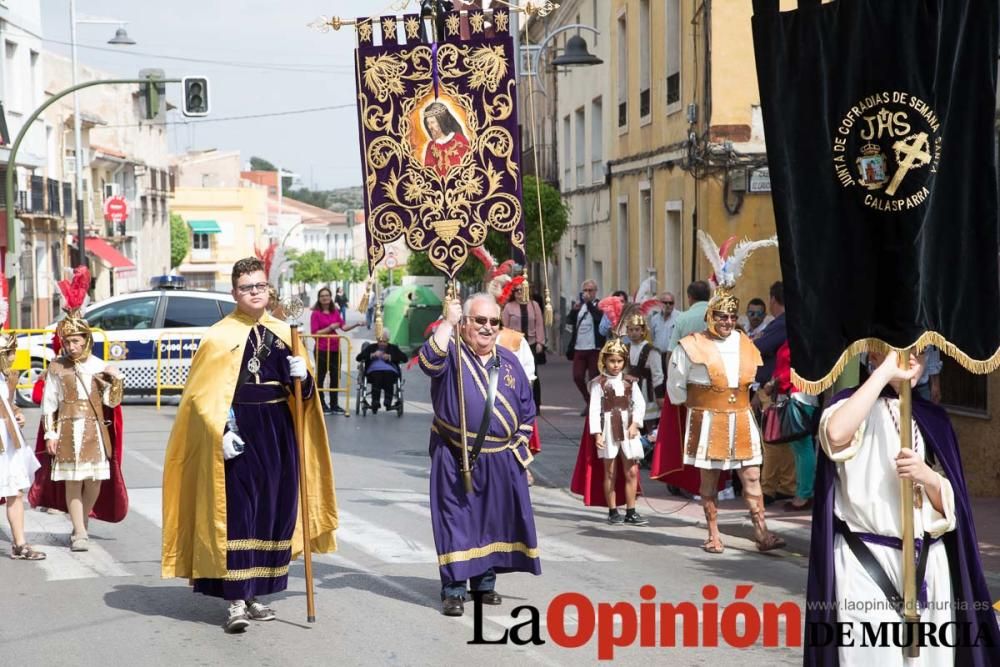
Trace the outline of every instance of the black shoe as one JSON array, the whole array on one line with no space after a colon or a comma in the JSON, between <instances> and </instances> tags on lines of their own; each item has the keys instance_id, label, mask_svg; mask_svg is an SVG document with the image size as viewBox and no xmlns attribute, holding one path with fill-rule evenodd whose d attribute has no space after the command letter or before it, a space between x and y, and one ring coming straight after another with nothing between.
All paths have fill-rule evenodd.
<instances>
[{"instance_id":1,"label":"black shoe","mask_svg":"<svg viewBox=\"0 0 1000 667\"><path fill-rule=\"evenodd\" d=\"M330 410L331 413L341 415L345 414L345 410L339 406L335 405Z\"/></svg>"},{"instance_id":2,"label":"black shoe","mask_svg":"<svg viewBox=\"0 0 1000 667\"><path fill-rule=\"evenodd\" d=\"M464 615L464 599L458 596L449 596L442 601L442 611L443 615L457 617Z\"/></svg>"},{"instance_id":3,"label":"black shoe","mask_svg":"<svg viewBox=\"0 0 1000 667\"><path fill-rule=\"evenodd\" d=\"M616 511L613 513L609 513L608 517L607 522L612 525L621 525L625 523L625 519L623 518L621 514Z\"/></svg>"},{"instance_id":4,"label":"black shoe","mask_svg":"<svg viewBox=\"0 0 1000 667\"><path fill-rule=\"evenodd\" d=\"M331 412L331 408L328 406L324 405L322 408L323 413L326 414L330 414Z\"/></svg>"},{"instance_id":5,"label":"black shoe","mask_svg":"<svg viewBox=\"0 0 1000 667\"><path fill-rule=\"evenodd\" d=\"M373 415L378 413L378 406L376 405L372 407L371 411Z\"/></svg>"},{"instance_id":6,"label":"black shoe","mask_svg":"<svg viewBox=\"0 0 1000 667\"><path fill-rule=\"evenodd\" d=\"M481 594L481 598L482 604L495 606L502 604L502 596L494 591L488 591Z\"/></svg>"},{"instance_id":7,"label":"black shoe","mask_svg":"<svg viewBox=\"0 0 1000 667\"><path fill-rule=\"evenodd\" d=\"M631 513L627 513L624 519L624 523L629 525L640 526L644 526L649 524L648 520L642 517L636 511Z\"/></svg>"}]
</instances>

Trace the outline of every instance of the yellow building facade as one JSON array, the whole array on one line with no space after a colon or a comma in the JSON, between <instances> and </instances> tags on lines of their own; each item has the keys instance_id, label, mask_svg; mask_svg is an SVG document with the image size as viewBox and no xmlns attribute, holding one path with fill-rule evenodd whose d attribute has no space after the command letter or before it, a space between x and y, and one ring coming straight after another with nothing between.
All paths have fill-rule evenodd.
<instances>
[{"instance_id":1,"label":"yellow building facade","mask_svg":"<svg viewBox=\"0 0 1000 667\"><path fill-rule=\"evenodd\" d=\"M660 290L672 290L682 303L686 285L695 279L707 279L712 271L696 243L696 230L706 230L720 246L727 237L759 239L775 234L754 62L749 2L697 3L679 0L613 0L609 5L611 29L610 95L614 104L612 157L608 164L611 193L612 280L608 286L633 292L648 276L655 276ZM744 302L755 295L766 299L770 284L781 278L777 252L766 249L751 259L737 290Z\"/></svg>"},{"instance_id":2,"label":"yellow building facade","mask_svg":"<svg viewBox=\"0 0 1000 667\"><path fill-rule=\"evenodd\" d=\"M210 188L177 187L171 211L180 215L186 223L191 239L190 251L176 271L185 278L188 288L227 291L231 290L231 272L233 264L239 259L253 255L255 246L262 247L267 244L267 189L262 187Z\"/></svg>"}]
</instances>

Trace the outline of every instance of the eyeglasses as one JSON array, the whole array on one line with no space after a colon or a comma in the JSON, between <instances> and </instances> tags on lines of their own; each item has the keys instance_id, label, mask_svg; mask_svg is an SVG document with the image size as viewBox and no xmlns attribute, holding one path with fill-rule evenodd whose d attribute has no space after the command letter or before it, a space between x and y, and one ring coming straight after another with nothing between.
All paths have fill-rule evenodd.
<instances>
[{"instance_id":1,"label":"eyeglasses","mask_svg":"<svg viewBox=\"0 0 1000 667\"><path fill-rule=\"evenodd\" d=\"M664 301L660 302L663 303L665 305L674 305L675 302L673 301Z\"/></svg>"},{"instance_id":2,"label":"eyeglasses","mask_svg":"<svg viewBox=\"0 0 1000 667\"><path fill-rule=\"evenodd\" d=\"M738 319L738 315L734 314L717 313L713 313L713 318L720 321L731 321L736 322Z\"/></svg>"},{"instance_id":3,"label":"eyeglasses","mask_svg":"<svg viewBox=\"0 0 1000 667\"><path fill-rule=\"evenodd\" d=\"M494 328L500 327L501 322L500 318L490 318L483 316L470 316L465 319L473 321L478 326L483 326L487 324Z\"/></svg>"},{"instance_id":4,"label":"eyeglasses","mask_svg":"<svg viewBox=\"0 0 1000 667\"><path fill-rule=\"evenodd\" d=\"M588 292L595 292L598 290L594 287L590 287L592 288L585 288L581 291Z\"/></svg>"},{"instance_id":5,"label":"eyeglasses","mask_svg":"<svg viewBox=\"0 0 1000 667\"><path fill-rule=\"evenodd\" d=\"M257 283L255 284L238 285L237 288L241 294L248 294L253 293L266 292L268 288L268 283Z\"/></svg>"},{"instance_id":6,"label":"eyeglasses","mask_svg":"<svg viewBox=\"0 0 1000 667\"><path fill-rule=\"evenodd\" d=\"M747 310L747 316L750 317L763 317L765 313L764 312L763 310Z\"/></svg>"}]
</instances>

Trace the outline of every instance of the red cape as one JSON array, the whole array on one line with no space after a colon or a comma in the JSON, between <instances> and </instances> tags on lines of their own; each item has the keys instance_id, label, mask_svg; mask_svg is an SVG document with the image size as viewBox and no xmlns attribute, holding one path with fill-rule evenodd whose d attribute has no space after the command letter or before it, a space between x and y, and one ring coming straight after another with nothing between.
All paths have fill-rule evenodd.
<instances>
[{"instance_id":1,"label":"red cape","mask_svg":"<svg viewBox=\"0 0 1000 667\"><path fill-rule=\"evenodd\" d=\"M678 487L694 495L700 494L700 472L698 468L684 464L683 447L686 418L686 407L665 402L661 414L650 470L651 477L667 484ZM731 474L726 470L720 475L719 490L723 490Z\"/></svg>"},{"instance_id":2,"label":"red cape","mask_svg":"<svg viewBox=\"0 0 1000 667\"><path fill-rule=\"evenodd\" d=\"M584 422L579 451L571 482L571 491L583 497L585 505L607 507L607 502L603 488L604 476L604 467L603 460L596 455L596 447L593 435L589 431L589 416ZM615 477L615 486L616 500L620 506L625 504L625 475L621 459L619 456L616 460L617 471ZM641 479L638 479L637 496L641 494Z\"/></svg>"},{"instance_id":3,"label":"red cape","mask_svg":"<svg viewBox=\"0 0 1000 667\"><path fill-rule=\"evenodd\" d=\"M529 441L529 449L532 454L538 454L541 450L541 445L540 438L538 430L538 424L536 419L535 427L532 431L532 434Z\"/></svg>"},{"instance_id":4,"label":"red cape","mask_svg":"<svg viewBox=\"0 0 1000 667\"><path fill-rule=\"evenodd\" d=\"M123 426L121 405L112 409L104 406L104 418L111 421L108 428L113 445L113 454L110 462L111 472L110 479L102 481L100 493L90 517L99 520L114 523L122 521L126 516L128 509L128 496L121 470L121 462L123 455ZM55 482L51 480L51 458L46 451L44 437L44 421L39 424L35 452L41 466L36 475L28 496L29 503L34 507L41 506L67 512L64 481Z\"/></svg>"}]
</instances>

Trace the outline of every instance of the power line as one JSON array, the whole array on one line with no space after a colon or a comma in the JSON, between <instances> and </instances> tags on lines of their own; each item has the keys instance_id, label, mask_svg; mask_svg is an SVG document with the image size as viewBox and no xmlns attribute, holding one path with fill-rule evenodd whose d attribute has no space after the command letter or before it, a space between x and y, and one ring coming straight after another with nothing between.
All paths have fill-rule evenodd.
<instances>
[{"instance_id":1,"label":"power line","mask_svg":"<svg viewBox=\"0 0 1000 667\"><path fill-rule=\"evenodd\" d=\"M353 67L315 64L248 63L244 61L232 61L170 55L145 52L78 43L76 47L100 51L111 52L121 55L128 55L148 57L179 61L210 64L247 69L260 70L265 69L286 72L340 74L353 73ZM67 46L73 46L70 42L43 37L42 41Z\"/></svg>"},{"instance_id":2,"label":"power line","mask_svg":"<svg viewBox=\"0 0 1000 667\"><path fill-rule=\"evenodd\" d=\"M167 121L161 125L176 126L193 126L207 123L277 117L350 108L356 107L354 103L345 104L311 108L237 116L205 118L197 120ZM133 123L99 126L94 129L106 129L136 127L142 125L141 121Z\"/></svg>"}]
</instances>

